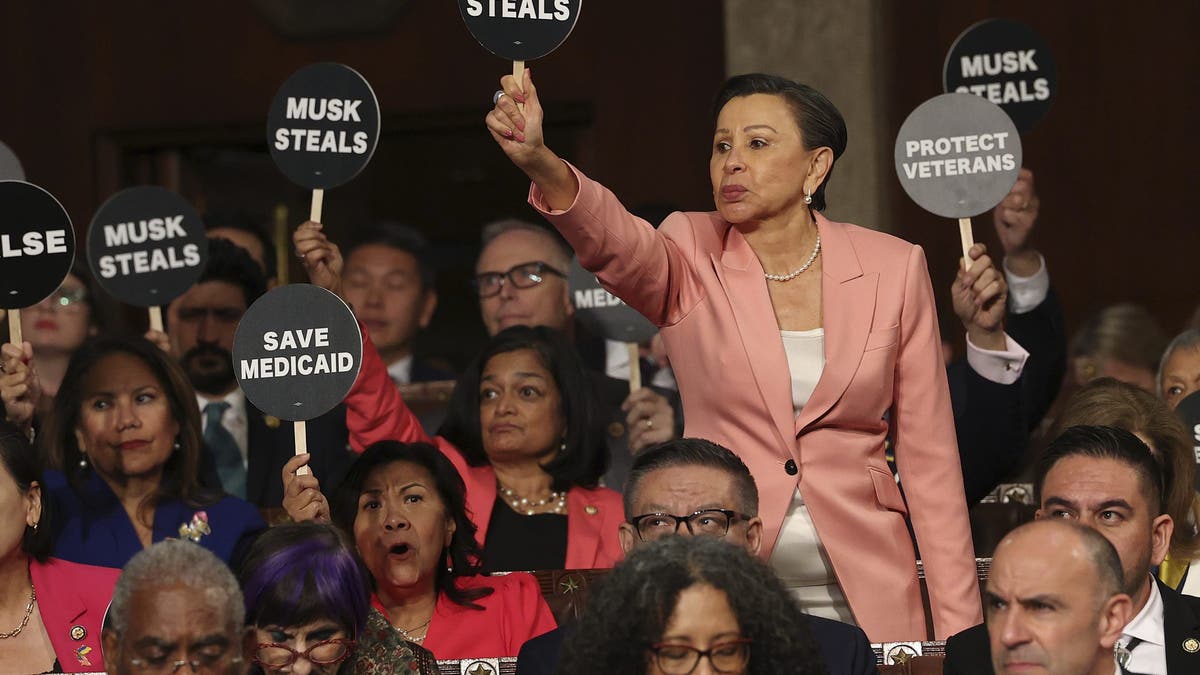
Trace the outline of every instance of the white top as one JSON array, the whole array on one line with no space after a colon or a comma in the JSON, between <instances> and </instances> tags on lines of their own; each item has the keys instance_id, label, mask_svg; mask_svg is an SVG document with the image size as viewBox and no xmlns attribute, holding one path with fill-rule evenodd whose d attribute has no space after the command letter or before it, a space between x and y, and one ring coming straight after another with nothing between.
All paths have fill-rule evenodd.
<instances>
[{"instance_id":1,"label":"white top","mask_svg":"<svg viewBox=\"0 0 1200 675\"><path fill-rule=\"evenodd\" d=\"M387 368L388 374L395 384L400 385L405 384L409 384L411 380L411 370L414 358L411 353L393 362Z\"/></svg>"},{"instance_id":2,"label":"white top","mask_svg":"<svg viewBox=\"0 0 1200 675\"><path fill-rule=\"evenodd\" d=\"M207 424L203 410L208 403L225 401L231 405L224 412L221 419L222 426L232 435L238 447L244 466L248 464L248 424L245 395L241 389L237 389L223 397L209 398L197 393L196 398L201 414L202 434Z\"/></svg>"},{"instance_id":3,"label":"white top","mask_svg":"<svg viewBox=\"0 0 1200 675\"><path fill-rule=\"evenodd\" d=\"M1167 675L1164 616L1163 602L1156 582L1151 577L1149 598L1141 610L1125 627L1118 644L1124 646L1133 638L1141 640L1130 652L1130 658L1125 667L1127 671L1144 675Z\"/></svg>"},{"instance_id":4,"label":"white top","mask_svg":"<svg viewBox=\"0 0 1200 675\"><path fill-rule=\"evenodd\" d=\"M805 613L854 625L856 621L838 582L826 549L821 542L798 487L784 519L776 545L769 560L769 564L797 601Z\"/></svg>"},{"instance_id":5,"label":"white top","mask_svg":"<svg viewBox=\"0 0 1200 675\"><path fill-rule=\"evenodd\" d=\"M798 415L811 396L821 376L825 362L824 345L824 328L802 331L780 331L790 371L793 408L794 415Z\"/></svg>"}]
</instances>

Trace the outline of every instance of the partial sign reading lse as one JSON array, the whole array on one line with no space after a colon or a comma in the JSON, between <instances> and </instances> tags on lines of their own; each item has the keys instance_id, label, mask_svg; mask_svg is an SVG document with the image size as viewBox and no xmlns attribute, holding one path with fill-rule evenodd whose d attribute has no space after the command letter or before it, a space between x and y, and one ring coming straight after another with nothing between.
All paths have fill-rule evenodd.
<instances>
[{"instance_id":1,"label":"partial sign reading lse","mask_svg":"<svg viewBox=\"0 0 1200 675\"><path fill-rule=\"evenodd\" d=\"M268 141L272 156L280 170L293 182L309 189L329 189L348 182L365 167L374 152L380 134L380 117L378 103L371 87L357 71L337 63L319 63L302 68L287 79L274 98L268 116Z\"/></svg>"},{"instance_id":2,"label":"partial sign reading lse","mask_svg":"<svg viewBox=\"0 0 1200 675\"><path fill-rule=\"evenodd\" d=\"M141 186L124 190L114 195L99 208L89 226L87 248L89 265L99 284L114 297L125 303L144 307L163 306L188 290L201 275L207 256L208 243L203 222L187 200L172 191L156 186Z\"/></svg>"},{"instance_id":3,"label":"partial sign reading lse","mask_svg":"<svg viewBox=\"0 0 1200 675\"><path fill-rule=\"evenodd\" d=\"M460 13L474 37L490 52L511 61L527 61L543 57L558 47L571 33L579 16L582 0L459 0Z\"/></svg>"},{"instance_id":4,"label":"partial sign reading lse","mask_svg":"<svg viewBox=\"0 0 1200 675\"><path fill-rule=\"evenodd\" d=\"M641 314L605 289L594 275L581 266L578 259L573 258L568 273L568 282L577 317L589 331L604 338L621 342L640 342L650 339L657 332L657 328Z\"/></svg>"},{"instance_id":5,"label":"partial sign reading lse","mask_svg":"<svg viewBox=\"0 0 1200 675\"><path fill-rule=\"evenodd\" d=\"M1025 24L1005 19L989 19L972 25L957 38L947 54L944 69L944 86L946 92L970 93L985 98L1005 110L1021 132L1029 131L1049 108L1057 86L1056 67L1052 55L1041 37Z\"/></svg>"},{"instance_id":6,"label":"partial sign reading lse","mask_svg":"<svg viewBox=\"0 0 1200 675\"><path fill-rule=\"evenodd\" d=\"M1003 110L985 99L970 94L952 93L935 97L918 106L902 125L895 144L896 171L902 185L911 198L926 210L947 218L969 218L990 209L1002 200L1015 183L1021 166L1022 154L1020 139L1015 127Z\"/></svg>"},{"instance_id":7,"label":"partial sign reading lse","mask_svg":"<svg viewBox=\"0 0 1200 675\"><path fill-rule=\"evenodd\" d=\"M253 404L269 415L292 421L311 419L325 413L342 401L357 377L362 355L361 335L351 310L333 293L309 284L291 284L274 289L257 300L243 316L234 338L233 355L235 370L240 386Z\"/></svg>"},{"instance_id":8,"label":"partial sign reading lse","mask_svg":"<svg viewBox=\"0 0 1200 675\"><path fill-rule=\"evenodd\" d=\"M21 309L38 303L57 289L68 273L74 261L75 236L70 219L59 202L44 189L22 181L4 180L0 182L0 308Z\"/></svg>"}]
</instances>

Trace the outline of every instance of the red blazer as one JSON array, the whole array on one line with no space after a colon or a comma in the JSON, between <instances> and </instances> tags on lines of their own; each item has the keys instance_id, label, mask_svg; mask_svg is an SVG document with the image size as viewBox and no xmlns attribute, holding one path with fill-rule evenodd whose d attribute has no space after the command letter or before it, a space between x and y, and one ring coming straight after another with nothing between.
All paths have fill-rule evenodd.
<instances>
[{"instance_id":1,"label":"red blazer","mask_svg":"<svg viewBox=\"0 0 1200 675\"><path fill-rule=\"evenodd\" d=\"M363 327L363 362L358 379L345 400L351 445L358 452L378 441L428 442L434 445L455 465L466 485L466 502L470 517L477 527L477 541L483 547L497 493L496 476L491 466L470 466L460 450L439 436L430 438L422 428L416 416L407 407L391 379L375 347ZM565 569L609 568L623 556L619 543L618 528L623 519L623 506L620 494L608 488L591 489L575 486L567 494L568 523Z\"/></svg>"},{"instance_id":2,"label":"red blazer","mask_svg":"<svg viewBox=\"0 0 1200 675\"><path fill-rule=\"evenodd\" d=\"M895 237L815 215L822 243L822 305L826 364L812 396L798 416L793 413L789 369L761 263L741 232L714 213L673 213L658 229L628 213L610 191L576 171L580 186L576 203L566 210L550 212L535 187L529 197L571 244L582 262L611 291L660 327L684 404L685 435L712 439L741 455L757 481L764 528L764 556L771 553L788 507L798 486L856 619L873 642L916 640L926 636L925 617L906 516L911 522L925 565L936 637L943 639L982 620L964 490L932 289L922 249ZM883 446L889 433L894 441L903 497L887 465Z\"/></svg>"},{"instance_id":3,"label":"red blazer","mask_svg":"<svg viewBox=\"0 0 1200 675\"><path fill-rule=\"evenodd\" d=\"M99 672L105 670L101 649L101 635L102 625L120 570L80 564L51 558L44 563L30 561L30 573L43 623L50 639L62 672Z\"/></svg>"},{"instance_id":4,"label":"red blazer","mask_svg":"<svg viewBox=\"0 0 1200 675\"><path fill-rule=\"evenodd\" d=\"M530 574L518 572L504 575L467 577L458 580L459 587L466 589L490 587L494 593L473 602L484 609L478 610L453 603L445 594L440 594L425 638L421 644L440 660L480 658L516 657L525 641L555 629L557 624L549 607L542 596L537 580ZM387 618L387 613L377 597L372 596L373 605Z\"/></svg>"}]
</instances>

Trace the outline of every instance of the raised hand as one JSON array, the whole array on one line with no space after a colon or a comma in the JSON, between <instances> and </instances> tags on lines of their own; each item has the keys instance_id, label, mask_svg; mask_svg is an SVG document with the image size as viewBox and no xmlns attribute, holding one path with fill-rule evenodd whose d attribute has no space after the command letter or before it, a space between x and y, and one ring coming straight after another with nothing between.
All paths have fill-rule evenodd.
<instances>
[{"instance_id":1,"label":"raised hand","mask_svg":"<svg viewBox=\"0 0 1200 675\"><path fill-rule=\"evenodd\" d=\"M628 442L630 451L636 453L649 446L669 440L675 436L674 411L667 399L649 388L643 387L631 393L623 403L621 409L626 412L626 426L628 430Z\"/></svg>"},{"instance_id":2,"label":"raised hand","mask_svg":"<svg viewBox=\"0 0 1200 675\"><path fill-rule=\"evenodd\" d=\"M293 234L293 242L297 255L301 260L311 283L331 291L341 297L343 260L339 247L328 239L322 232L323 224L311 221L307 221L299 226Z\"/></svg>"},{"instance_id":3,"label":"raised hand","mask_svg":"<svg viewBox=\"0 0 1200 675\"><path fill-rule=\"evenodd\" d=\"M993 210L994 224L1010 268L1014 272L1022 276L1031 276L1037 271L1040 261L1038 254L1030 245L1029 240L1039 213L1040 201L1034 188L1034 174L1028 169L1022 168L1015 184L1008 194Z\"/></svg>"},{"instance_id":4,"label":"raised hand","mask_svg":"<svg viewBox=\"0 0 1200 675\"><path fill-rule=\"evenodd\" d=\"M296 522L311 521L330 522L330 509L326 497L322 494L317 478L310 473L305 475L298 475L298 470L308 464L312 456L306 453L292 457L282 468L283 491L284 495L282 504L290 518Z\"/></svg>"},{"instance_id":5,"label":"raised hand","mask_svg":"<svg viewBox=\"0 0 1200 675\"><path fill-rule=\"evenodd\" d=\"M32 362L33 353L31 344L27 340L19 347L8 342L0 346L0 400L4 405L7 420L22 430L28 431L31 426L36 408L42 394L40 381Z\"/></svg>"},{"instance_id":6,"label":"raised hand","mask_svg":"<svg viewBox=\"0 0 1200 675\"><path fill-rule=\"evenodd\" d=\"M972 343L978 348L1002 351L1007 346L1004 334L1004 319L1007 309L1007 284L1004 277L996 268L991 258L986 254L986 245L977 243L968 251L972 262L969 268L961 264L952 287L953 309L962 322Z\"/></svg>"}]
</instances>

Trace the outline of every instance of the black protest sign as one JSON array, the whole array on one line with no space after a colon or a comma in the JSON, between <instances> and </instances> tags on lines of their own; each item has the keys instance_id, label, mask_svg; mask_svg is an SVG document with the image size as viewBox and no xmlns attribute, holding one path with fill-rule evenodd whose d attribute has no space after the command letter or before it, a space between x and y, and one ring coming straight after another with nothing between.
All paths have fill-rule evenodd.
<instances>
[{"instance_id":1,"label":"black protest sign","mask_svg":"<svg viewBox=\"0 0 1200 675\"><path fill-rule=\"evenodd\" d=\"M937 96L918 106L906 119L899 132L895 145L895 165L900 182L910 197L924 209L947 218L969 218L992 208L1006 196L1016 182L1022 162L1022 148L1016 128L1002 109L985 99L970 94L952 93Z\"/></svg>"},{"instance_id":2,"label":"black protest sign","mask_svg":"<svg viewBox=\"0 0 1200 675\"><path fill-rule=\"evenodd\" d=\"M1027 25L1007 19L989 19L972 25L956 39L948 52L944 66L943 81L946 92L971 93L982 97L1001 107L1011 118L1020 132L1027 132L1048 111L1057 88L1057 74L1053 56L1040 36Z\"/></svg>"},{"instance_id":3,"label":"black protest sign","mask_svg":"<svg viewBox=\"0 0 1200 675\"><path fill-rule=\"evenodd\" d=\"M490 52L510 61L526 61L543 57L558 47L571 33L579 16L582 0L459 0L460 13L475 39Z\"/></svg>"},{"instance_id":4,"label":"black protest sign","mask_svg":"<svg viewBox=\"0 0 1200 675\"><path fill-rule=\"evenodd\" d=\"M595 276L581 266L577 258L573 258L567 275L572 301L578 318L589 331L604 338L621 342L642 342L651 338L657 333L657 329L648 319L603 288Z\"/></svg>"},{"instance_id":5,"label":"black protest sign","mask_svg":"<svg viewBox=\"0 0 1200 675\"><path fill-rule=\"evenodd\" d=\"M97 210L88 229L87 254L89 265L98 283L111 295L124 303L145 307L164 306L187 291L202 274L207 258L208 242L201 218L186 200L172 191L156 186L141 186L124 190L112 196Z\"/></svg>"},{"instance_id":6,"label":"black protest sign","mask_svg":"<svg viewBox=\"0 0 1200 675\"><path fill-rule=\"evenodd\" d=\"M292 421L312 419L330 410L343 400L356 380L361 363L362 347L360 330L349 307L333 293L316 286L301 283L278 287L259 298L245 313L238 326L233 345L233 362L238 381L248 400L268 415Z\"/></svg>"},{"instance_id":7,"label":"black protest sign","mask_svg":"<svg viewBox=\"0 0 1200 675\"><path fill-rule=\"evenodd\" d=\"M21 181L25 180L25 174L22 166L14 152L6 145L0 141L0 180L14 180Z\"/></svg>"},{"instance_id":8,"label":"black protest sign","mask_svg":"<svg viewBox=\"0 0 1200 675\"><path fill-rule=\"evenodd\" d=\"M294 183L310 189L330 189L348 182L369 163L380 136L380 115L378 102L372 89L363 76L350 67L335 63L317 63L300 69L287 79L276 94L268 113L267 136L272 157L281 172Z\"/></svg>"},{"instance_id":9,"label":"black protest sign","mask_svg":"<svg viewBox=\"0 0 1200 675\"><path fill-rule=\"evenodd\" d=\"M1186 429L1191 443L1193 459L1198 464L1195 479L1196 489L1200 491L1200 391L1196 391L1182 399L1177 406L1175 411L1182 421Z\"/></svg>"},{"instance_id":10,"label":"black protest sign","mask_svg":"<svg viewBox=\"0 0 1200 675\"><path fill-rule=\"evenodd\" d=\"M62 206L50 193L39 187L22 181L0 180L0 307L8 309L21 309L36 304L53 293L67 276L74 261L75 237L71 221Z\"/></svg>"}]
</instances>

